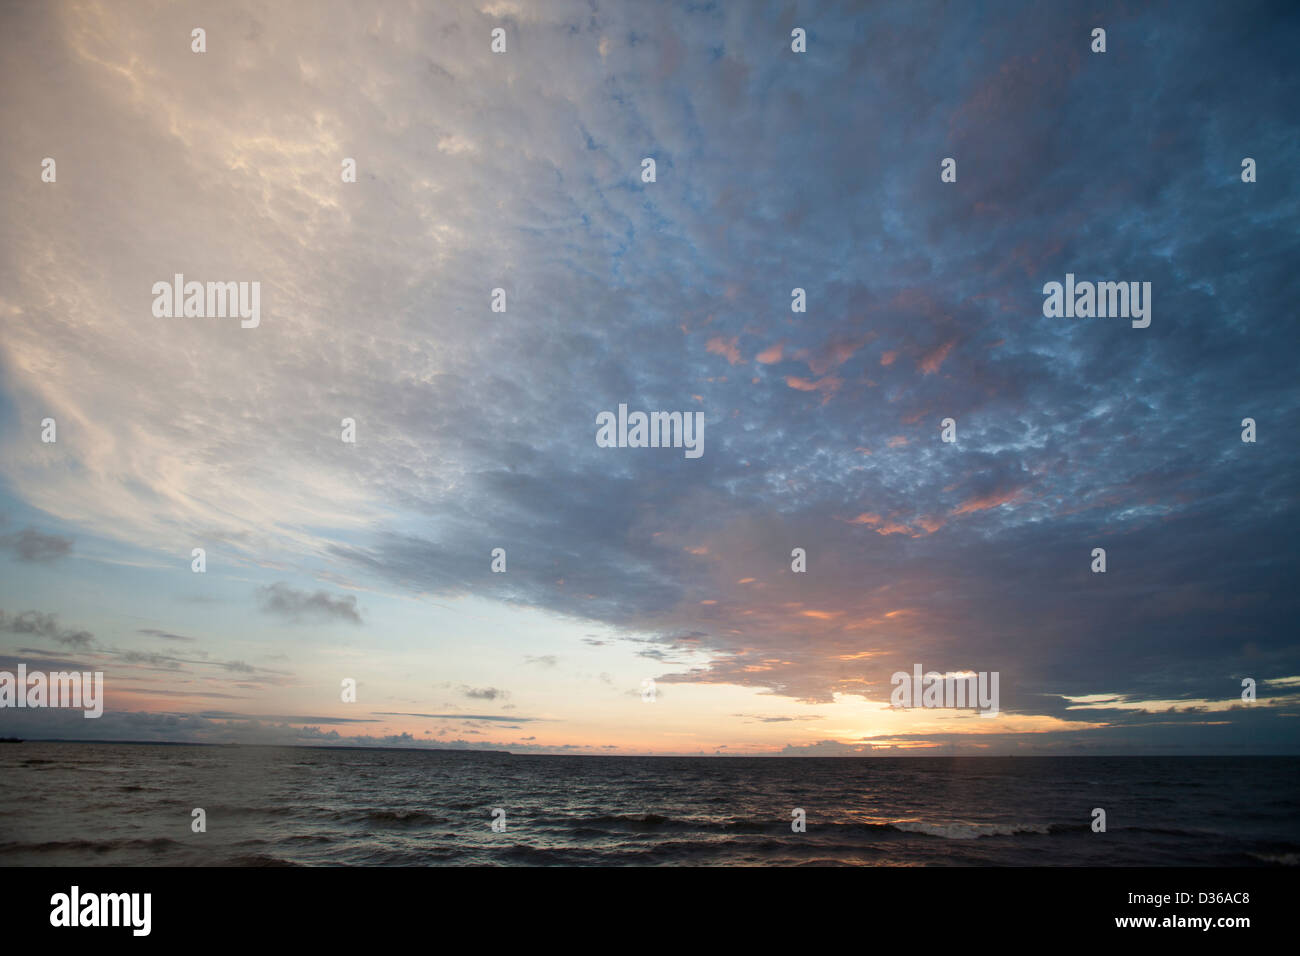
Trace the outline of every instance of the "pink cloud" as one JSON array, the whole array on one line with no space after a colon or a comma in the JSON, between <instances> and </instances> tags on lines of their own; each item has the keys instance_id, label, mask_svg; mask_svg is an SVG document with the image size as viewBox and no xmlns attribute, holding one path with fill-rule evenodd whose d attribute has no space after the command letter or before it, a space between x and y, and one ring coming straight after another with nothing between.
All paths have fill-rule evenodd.
<instances>
[{"instance_id":1,"label":"pink cloud","mask_svg":"<svg viewBox=\"0 0 1300 956\"><path fill-rule=\"evenodd\" d=\"M876 529L876 533L883 535L898 534L912 534L912 529L906 525L896 522L890 522Z\"/></svg>"},{"instance_id":2,"label":"pink cloud","mask_svg":"<svg viewBox=\"0 0 1300 956\"><path fill-rule=\"evenodd\" d=\"M953 339L939 346L922 357L919 366L924 374L928 375L937 372L955 345L957 340Z\"/></svg>"},{"instance_id":3,"label":"pink cloud","mask_svg":"<svg viewBox=\"0 0 1300 956\"><path fill-rule=\"evenodd\" d=\"M824 393L823 402L827 401L842 386L842 379L835 376L827 376L816 381L793 376L788 376L785 383L790 387L802 391L819 391Z\"/></svg>"},{"instance_id":4,"label":"pink cloud","mask_svg":"<svg viewBox=\"0 0 1300 956\"><path fill-rule=\"evenodd\" d=\"M723 355L731 365L739 364L742 360L738 347L738 337L733 337L728 340L715 336L706 343L706 348L708 352Z\"/></svg>"},{"instance_id":5,"label":"pink cloud","mask_svg":"<svg viewBox=\"0 0 1300 956\"><path fill-rule=\"evenodd\" d=\"M1015 500L1023 490L1022 488L1014 488L1005 491L997 492L971 498L959 505L951 514L960 515L995 508Z\"/></svg>"},{"instance_id":6,"label":"pink cloud","mask_svg":"<svg viewBox=\"0 0 1300 956\"><path fill-rule=\"evenodd\" d=\"M883 520L880 515L873 513L863 513L852 519L848 523L874 525L880 524Z\"/></svg>"},{"instance_id":7,"label":"pink cloud","mask_svg":"<svg viewBox=\"0 0 1300 956\"><path fill-rule=\"evenodd\" d=\"M945 520L937 516L921 516L916 522L926 533L933 533L945 525Z\"/></svg>"},{"instance_id":8,"label":"pink cloud","mask_svg":"<svg viewBox=\"0 0 1300 956\"><path fill-rule=\"evenodd\" d=\"M837 368L846 362L864 345L874 337L874 333L858 339L835 341L830 343L806 360L811 371L816 375L822 375L831 370Z\"/></svg>"}]
</instances>

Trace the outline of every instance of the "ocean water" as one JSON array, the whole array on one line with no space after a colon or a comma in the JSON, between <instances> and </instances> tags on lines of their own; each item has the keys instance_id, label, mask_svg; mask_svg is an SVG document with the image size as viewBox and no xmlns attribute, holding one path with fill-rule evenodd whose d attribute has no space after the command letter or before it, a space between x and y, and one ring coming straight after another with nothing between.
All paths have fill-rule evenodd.
<instances>
[{"instance_id":1,"label":"ocean water","mask_svg":"<svg viewBox=\"0 0 1300 956\"><path fill-rule=\"evenodd\" d=\"M827 865L1294 866L1300 859L1300 757L651 758L518 755L443 751L190 746L27 742L0 745L0 865ZM1092 809L1106 809L1107 832L1091 831ZM191 832L193 809L206 811L207 832ZM793 809L806 812L806 833L791 832ZM491 829L493 808L505 810L503 833Z\"/></svg>"}]
</instances>

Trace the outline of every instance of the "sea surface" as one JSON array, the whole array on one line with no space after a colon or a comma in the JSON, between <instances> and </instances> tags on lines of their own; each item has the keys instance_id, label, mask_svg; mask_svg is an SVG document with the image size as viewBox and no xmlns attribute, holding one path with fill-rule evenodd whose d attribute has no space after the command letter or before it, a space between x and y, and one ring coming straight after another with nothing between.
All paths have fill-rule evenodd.
<instances>
[{"instance_id":1,"label":"sea surface","mask_svg":"<svg viewBox=\"0 0 1300 956\"><path fill-rule=\"evenodd\" d=\"M547 756L424 750L183 746L29 741L0 745L0 865L568 865L1295 866L1300 859L1300 757L1048 757L782 758ZM1106 810L1106 833L1092 832L1093 808ZM804 810L807 832L791 832L794 809ZM193 809L206 812L206 832L192 832ZM491 829L495 808L504 810L504 832Z\"/></svg>"}]
</instances>

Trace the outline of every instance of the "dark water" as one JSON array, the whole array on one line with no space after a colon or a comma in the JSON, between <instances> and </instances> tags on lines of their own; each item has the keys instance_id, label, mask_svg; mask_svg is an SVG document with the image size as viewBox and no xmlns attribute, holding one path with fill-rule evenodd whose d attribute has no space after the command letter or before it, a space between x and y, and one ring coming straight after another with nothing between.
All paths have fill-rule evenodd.
<instances>
[{"instance_id":1,"label":"dark water","mask_svg":"<svg viewBox=\"0 0 1300 956\"><path fill-rule=\"evenodd\" d=\"M403 750L348 750L26 742L0 746L0 865L268 865L283 864L432 865L436 864L627 865L1295 865L1300 858L1300 758L660 758L545 756ZM1092 808L1107 810L1107 833L1091 832ZM207 833L191 832L191 810L206 810ZM806 811L807 832L791 832L792 809ZM504 808L506 832L492 832L491 811Z\"/></svg>"}]
</instances>

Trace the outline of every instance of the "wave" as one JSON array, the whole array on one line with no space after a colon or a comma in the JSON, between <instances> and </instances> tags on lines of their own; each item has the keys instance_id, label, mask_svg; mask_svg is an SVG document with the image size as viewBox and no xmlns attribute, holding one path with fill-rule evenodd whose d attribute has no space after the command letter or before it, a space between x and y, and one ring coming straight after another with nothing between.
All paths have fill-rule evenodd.
<instances>
[{"instance_id":1,"label":"wave","mask_svg":"<svg viewBox=\"0 0 1300 956\"><path fill-rule=\"evenodd\" d=\"M300 865L280 858L263 854L249 854L237 856L226 861L221 865L240 867L292 867Z\"/></svg>"},{"instance_id":2,"label":"wave","mask_svg":"<svg viewBox=\"0 0 1300 956\"><path fill-rule=\"evenodd\" d=\"M649 813L640 815L604 814L595 816L571 818L563 822L576 827L609 827L639 829L648 829L666 827L678 827L689 825L686 820L676 820L660 814Z\"/></svg>"},{"instance_id":3,"label":"wave","mask_svg":"<svg viewBox=\"0 0 1300 956\"><path fill-rule=\"evenodd\" d=\"M658 814L605 814L564 819L555 822L555 828L586 837L598 836L614 831L665 831L709 832L720 834L755 834L792 835L787 822L779 818L732 818L728 819L674 818ZM1089 824L983 823L968 821L949 821L939 822L911 819L886 822L809 822L809 833L851 835L917 834L955 840L966 840L989 836L1040 835L1089 830Z\"/></svg>"},{"instance_id":4,"label":"wave","mask_svg":"<svg viewBox=\"0 0 1300 956\"><path fill-rule=\"evenodd\" d=\"M334 814L334 818L369 824L414 826L441 824L451 822L449 818L431 813L423 810L413 809L408 810L379 808L355 812L341 812Z\"/></svg>"},{"instance_id":5,"label":"wave","mask_svg":"<svg viewBox=\"0 0 1300 956\"><path fill-rule=\"evenodd\" d=\"M917 833L955 840L970 840L984 837L1083 834L1092 833L1089 821L1045 823L982 823L966 821L953 821L942 823L933 823L917 820L908 820L891 823L889 828L908 833ZM1123 832L1137 835L1203 839L1227 836L1212 830L1190 830L1166 827L1122 826L1110 828L1110 832Z\"/></svg>"},{"instance_id":6,"label":"wave","mask_svg":"<svg viewBox=\"0 0 1300 956\"><path fill-rule=\"evenodd\" d=\"M81 850L89 850L99 853L125 849L146 849L160 852L185 845L164 836L154 838L141 838L102 840L77 839L36 843L11 842L0 844L0 853L39 852L51 852Z\"/></svg>"},{"instance_id":7,"label":"wave","mask_svg":"<svg viewBox=\"0 0 1300 956\"><path fill-rule=\"evenodd\" d=\"M1047 835L1053 832L1051 824L1005 823L983 823L964 821L957 821L942 823L934 823L918 820L906 820L892 822L889 827L895 830L906 833L917 833L952 840L970 840L992 836L1013 836L1025 834Z\"/></svg>"}]
</instances>

